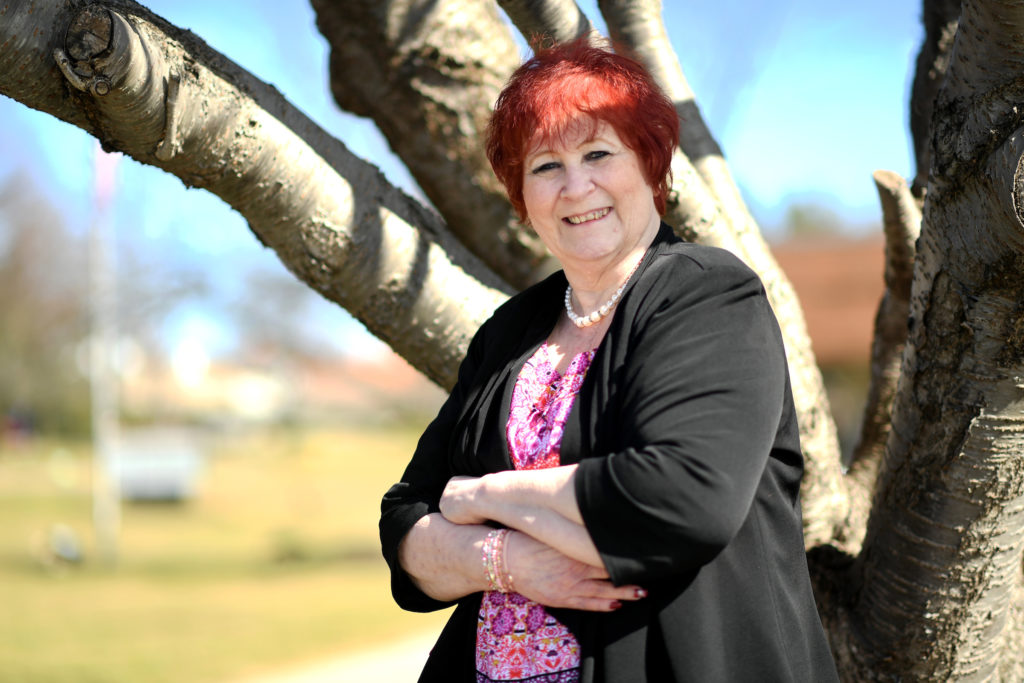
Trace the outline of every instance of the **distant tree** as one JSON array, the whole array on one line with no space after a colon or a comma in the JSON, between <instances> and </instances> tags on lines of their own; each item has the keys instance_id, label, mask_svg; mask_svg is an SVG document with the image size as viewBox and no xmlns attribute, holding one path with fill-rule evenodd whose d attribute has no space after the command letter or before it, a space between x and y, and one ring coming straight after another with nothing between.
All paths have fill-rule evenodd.
<instances>
[{"instance_id":1,"label":"distant tree","mask_svg":"<svg viewBox=\"0 0 1024 683\"><path fill-rule=\"evenodd\" d=\"M41 195L24 176L15 175L0 188L0 224L4 227L0 243L0 291L4 295L0 307L0 415L32 429L67 434L86 434L89 426L88 387L76 361L77 344L84 339L88 329L87 280L84 241L69 234L59 213Z\"/></svg>"},{"instance_id":2,"label":"distant tree","mask_svg":"<svg viewBox=\"0 0 1024 683\"><path fill-rule=\"evenodd\" d=\"M873 359L874 384L850 473L841 474L835 431L795 298L745 207L668 43L657 0L600 0L599 5L612 38L647 63L679 108L684 126L669 220L687 238L731 248L760 272L785 333L808 467L803 488L807 546L822 615L844 680L1021 680L1024 676L1022 553L1024 546L1024 277L1024 139L1019 101L1024 85L1024 3L999 0L923 0L924 36L910 105L918 171L912 186L890 173L877 173L887 239L886 296L880 308ZM346 308L435 382L450 387L468 337L501 300L551 267L538 242L515 221L482 156L480 135L494 96L519 57L509 20L525 35L547 34L559 41L589 30L590 22L571 0L504 0L498 4L476 0L313 0L320 30L331 45L331 88L340 106L375 120L442 218L388 184L374 166L355 157L268 87L186 32L130 1L8 0L0 9L0 92L87 130L104 144L216 194L241 212L255 234L301 281Z\"/></svg>"},{"instance_id":3,"label":"distant tree","mask_svg":"<svg viewBox=\"0 0 1024 683\"><path fill-rule=\"evenodd\" d=\"M783 224L784 234L788 237L808 237L840 234L844 226L842 217L833 209L822 204L810 202L798 202L792 204L787 208Z\"/></svg>"}]
</instances>

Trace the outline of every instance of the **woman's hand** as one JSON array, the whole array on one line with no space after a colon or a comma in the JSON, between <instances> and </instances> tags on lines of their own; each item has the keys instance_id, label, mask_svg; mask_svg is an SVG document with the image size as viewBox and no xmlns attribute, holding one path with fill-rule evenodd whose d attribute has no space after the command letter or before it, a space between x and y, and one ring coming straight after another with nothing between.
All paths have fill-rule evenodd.
<instances>
[{"instance_id":1,"label":"woman's hand","mask_svg":"<svg viewBox=\"0 0 1024 683\"><path fill-rule=\"evenodd\" d=\"M609 581L607 572L603 569L579 562L538 541L523 533L512 531L505 540L505 564L516 592L540 604L551 607L560 607L591 611L609 612L619 608L623 601L635 601L646 596L644 589L634 585L616 587Z\"/></svg>"},{"instance_id":2,"label":"woman's hand","mask_svg":"<svg viewBox=\"0 0 1024 683\"><path fill-rule=\"evenodd\" d=\"M449 480L442 494L439 504L440 511L447 521L457 524L482 524L489 520L481 511L482 495L482 478L463 476L455 476Z\"/></svg>"}]
</instances>

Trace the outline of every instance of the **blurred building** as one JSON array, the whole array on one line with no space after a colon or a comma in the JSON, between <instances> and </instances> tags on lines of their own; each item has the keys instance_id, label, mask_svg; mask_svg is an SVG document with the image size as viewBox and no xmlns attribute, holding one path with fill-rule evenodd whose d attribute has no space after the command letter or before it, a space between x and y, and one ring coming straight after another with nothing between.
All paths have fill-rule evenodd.
<instances>
[{"instance_id":1,"label":"blurred building","mask_svg":"<svg viewBox=\"0 0 1024 683\"><path fill-rule=\"evenodd\" d=\"M141 370L124 378L123 404L126 415L145 421L173 419L214 425L248 423L253 424L275 423L333 425L387 423L399 420L426 420L433 417L444 398L445 393L394 353L378 354L370 358L330 357L313 358L282 354L273 349L252 349L236 358L204 361L185 370L150 358Z\"/></svg>"},{"instance_id":2,"label":"blurred building","mask_svg":"<svg viewBox=\"0 0 1024 683\"><path fill-rule=\"evenodd\" d=\"M823 375L844 450L848 454L857 439L869 381L869 367L875 315L884 292L884 240L879 236L856 240L836 235L816 235L787 241L773 246L772 250L781 267L792 283L802 305L814 352Z\"/></svg>"}]
</instances>

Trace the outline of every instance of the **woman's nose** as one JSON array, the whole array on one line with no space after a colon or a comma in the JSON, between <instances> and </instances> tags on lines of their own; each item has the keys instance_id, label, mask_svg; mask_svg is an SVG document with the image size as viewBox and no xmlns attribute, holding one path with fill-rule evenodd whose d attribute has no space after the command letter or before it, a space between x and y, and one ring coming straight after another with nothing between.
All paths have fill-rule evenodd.
<instances>
[{"instance_id":1,"label":"woman's nose","mask_svg":"<svg viewBox=\"0 0 1024 683\"><path fill-rule=\"evenodd\" d=\"M589 172L584 166L567 166L563 177L564 181L561 194L566 198L574 198L584 196L593 188L593 181Z\"/></svg>"}]
</instances>

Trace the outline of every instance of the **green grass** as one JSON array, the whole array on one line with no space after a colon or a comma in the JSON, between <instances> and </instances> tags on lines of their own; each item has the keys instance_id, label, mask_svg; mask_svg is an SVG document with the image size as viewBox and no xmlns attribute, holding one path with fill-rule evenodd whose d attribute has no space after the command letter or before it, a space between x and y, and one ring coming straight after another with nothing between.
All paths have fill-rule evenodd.
<instances>
[{"instance_id":1,"label":"green grass","mask_svg":"<svg viewBox=\"0 0 1024 683\"><path fill-rule=\"evenodd\" d=\"M91 524L90 462L87 448L42 442L0 451L0 680L30 683L146 681L156 683L222 681L371 646L404 634L439 629L445 614L421 615L404 613L391 602L387 572L376 543L380 494L400 475L418 436L416 428L368 432L254 433L215 443L198 498L183 505L124 505L117 567L98 561ZM45 538L55 524L68 525L82 541L85 562L65 567L47 561Z\"/></svg>"}]
</instances>

